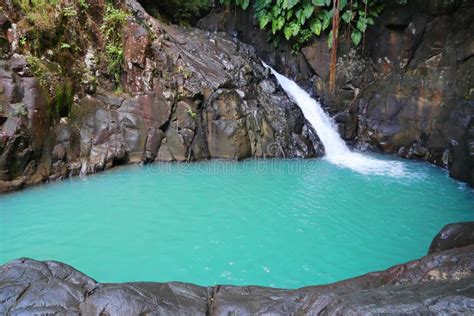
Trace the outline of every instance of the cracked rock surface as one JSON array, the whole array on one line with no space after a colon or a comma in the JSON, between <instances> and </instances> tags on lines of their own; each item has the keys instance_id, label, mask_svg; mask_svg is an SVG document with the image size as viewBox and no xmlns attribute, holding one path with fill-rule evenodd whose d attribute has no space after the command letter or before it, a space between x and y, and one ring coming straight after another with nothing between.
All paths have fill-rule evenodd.
<instances>
[{"instance_id":1,"label":"cracked rock surface","mask_svg":"<svg viewBox=\"0 0 474 316\"><path fill-rule=\"evenodd\" d=\"M100 86L94 91L76 91L70 115L56 120L50 116L50 105L37 79L32 75L24 56L15 52L6 60L0 60L0 192L12 191L26 186L82 174L94 173L120 164L162 161L190 161L214 158L234 159L284 157L317 157L324 151L314 130L307 124L301 111L278 86L275 80L263 66L252 48L225 34L216 34L192 28L185 28L164 24L149 15L138 2L131 0L124 3L131 15L124 29L124 67L121 79L122 92L118 93ZM95 72L108 72L96 68Z\"/></svg>"}]
</instances>

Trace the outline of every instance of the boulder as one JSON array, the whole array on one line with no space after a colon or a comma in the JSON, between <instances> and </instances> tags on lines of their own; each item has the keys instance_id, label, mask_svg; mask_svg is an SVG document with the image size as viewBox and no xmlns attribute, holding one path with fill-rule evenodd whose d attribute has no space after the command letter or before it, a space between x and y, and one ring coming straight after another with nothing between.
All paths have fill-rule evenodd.
<instances>
[{"instance_id":1,"label":"boulder","mask_svg":"<svg viewBox=\"0 0 474 316\"><path fill-rule=\"evenodd\" d=\"M460 223L448 224L436 235L431 244L429 249L428 254L439 252L455 248L463 247L474 244L474 222L462 222Z\"/></svg>"}]
</instances>

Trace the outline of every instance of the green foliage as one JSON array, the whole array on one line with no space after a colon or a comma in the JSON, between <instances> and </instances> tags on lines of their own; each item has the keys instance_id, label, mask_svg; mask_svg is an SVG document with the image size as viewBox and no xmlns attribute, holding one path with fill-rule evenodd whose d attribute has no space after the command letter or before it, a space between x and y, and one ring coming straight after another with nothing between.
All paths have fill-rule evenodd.
<instances>
[{"instance_id":1,"label":"green foliage","mask_svg":"<svg viewBox=\"0 0 474 316\"><path fill-rule=\"evenodd\" d=\"M36 28L40 30L49 30L54 29L57 20L57 16L55 14L57 7L60 3L60 0L12 0L13 4L17 7L24 12L24 19L30 23L35 25Z\"/></svg>"},{"instance_id":2,"label":"green foliage","mask_svg":"<svg viewBox=\"0 0 474 316\"><path fill-rule=\"evenodd\" d=\"M122 44L115 44L111 43L106 46L106 51L109 57L108 70L113 76L117 87L120 85L121 74L122 70L122 63L123 65L124 56Z\"/></svg>"},{"instance_id":3,"label":"green foliage","mask_svg":"<svg viewBox=\"0 0 474 316\"><path fill-rule=\"evenodd\" d=\"M443 7L448 8L455 8L464 6L468 5L469 2L473 0L443 0L442 3Z\"/></svg>"},{"instance_id":4,"label":"green foliage","mask_svg":"<svg viewBox=\"0 0 474 316\"><path fill-rule=\"evenodd\" d=\"M107 3L103 20L103 23L100 29L107 41L106 47L106 51L108 59L108 70L113 77L117 88L120 88L120 81L124 56L122 38L123 29L130 15L129 13L121 9L115 8L112 3Z\"/></svg>"},{"instance_id":5,"label":"green foliage","mask_svg":"<svg viewBox=\"0 0 474 316\"><path fill-rule=\"evenodd\" d=\"M77 12L74 6L65 6L62 11L62 15L66 17L73 17L77 16Z\"/></svg>"},{"instance_id":6,"label":"green foliage","mask_svg":"<svg viewBox=\"0 0 474 316\"><path fill-rule=\"evenodd\" d=\"M27 42L27 38L25 36L21 36L23 37L20 37L19 41L19 45L22 46L26 46Z\"/></svg>"},{"instance_id":7,"label":"green foliage","mask_svg":"<svg viewBox=\"0 0 474 316\"><path fill-rule=\"evenodd\" d=\"M123 10L114 8L114 6L110 3L106 4L105 12L102 25L100 29L103 33L107 39L115 39L121 35L121 31L127 20L129 16L129 13Z\"/></svg>"},{"instance_id":8,"label":"green foliage","mask_svg":"<svg viewBox=\"0 0 474 316\"><path fill-rule=\"evenodd\" d=\"M193 73L188 69L181 66L180 66L176 68L175 67L175 71L183 75L184 79L188 79L191 78Z\"/></svg>"},{"instance_id":9,"label":"green foliage","mask_svg":"<svg viewBox=\"0 0 474 316\"><path fill-rule=\"evenodd\" d=\"M197 117L197 113L193 111L193 110L189 108L189 109L186 110L186 111L190 116L193 120Z\"/></svg>"},{"instance_id":10,"label":"green foliage","mask_svg":"<svg viewBox=\"0 0 474 316\"><path fill-rule=\"evenodd\" d=\"M70 0L69 1L59 0L11 0L15 8L21 13L17 22L18 28L20 35L20 47L24 54L30 53L36 56L42 56L46 50L50 49L54 50L60 47L60 42L69 42L73 44L81 40L78 36L77 27L81 26L80 21L78 2Z\"/></svg>"},{"instance_id":11,"label":"green foliage","mask_svg":"<svg viewBox=\"0 0 474 316\"><path fill-rule=\"evenodd\" d=\"M67 43L63 43L65 42L61 43L60 47L62 48L60 49L67 49L71 48L71 45Z\"/></svg>"},{"instance_id":12,"label":"green foliage","mask_svg":"<svg viewBox=\"0 0 474 316\"><path fill-rule=\"evenodd\" d=\"M39 58L31 55L27 55L26 58L27 63L29 66L33 74L37 79L39 82L41 86L46 87L47 83L47 80L48 68L43 61Z\"/></svg>"},{"instance_id":13,"label":"green foliage","mask_svg":"<svg viewBox=\"0 0 474 316\"><path fill-rule=\"evenodd\" d=\"M86 10L89 8L89 4L85 1L87 0L78 0L79 7L84 10Z\"/></svg>"},{"instance_id":14,"label":"green foliage","mask_svg":"<svg viewBox=\"0 0 474 316\"><path fill-rule=\"evenodd\" d=\"M60 72L57 66L43 58L43 59L34 56L29 53L26 57L27 63L32 73L38 81L40 85L47 94L50 114L56 117L65 117L69 115L73 102L74 91L72 81L64 77L57 77Z\"/></svg>"},{"instance_id":15,"label":"green foliage","mask_svg":"<svg viewBox=\"0 0 474 316\"><path fill-rule=\"evenodd\" d=\"M260 28L269 30L273 38L277 37L281 35L287 40L291 40L297 50L314 36L320 36L325 32L329 32L329 38L328 42L332 43L332 20L334 15L333 0L257 0L255 3L255 9ZM366 31L368 26L374 24L374 20L381 12L383 8L383 0L339 0L340 28L344 28L349 32L352 40L355 45L359 45L362 38L362 34Z\"/></svg>"},{"instance_id":16,"label":"green foliage","mask_svg":"<svg viewBox=\"0 0 474 316\"><path fill-rule=\"evenodd\" d=\"M31 73L38 81L48 101L51 114L68 115L69 104L72 100L73 90L72 85L64 86L68 76L75 76L71 61L74 57L72 53L78 51L79 34L73 30L79 25L79 13L76 1L52 0L12 0L15 10L21 13L17 22L20 37L19 42L20 51L24 54ZM44 58L46 50L51 53Z\"/></svg>"}]
</instances>

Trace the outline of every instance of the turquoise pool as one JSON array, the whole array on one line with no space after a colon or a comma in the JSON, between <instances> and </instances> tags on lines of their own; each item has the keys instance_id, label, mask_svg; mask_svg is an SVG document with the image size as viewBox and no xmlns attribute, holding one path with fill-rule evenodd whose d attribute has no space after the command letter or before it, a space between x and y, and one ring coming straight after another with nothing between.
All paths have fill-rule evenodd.
<instances>
[{"instance_id":1,"label":"turquoise pool","mask_svg":"<svg viewBox=\"0 0 474 316\"><path fill-rule=\"evenodd\" d=\"M323 159L305 160L253 160L238 162L211 161L187 164L159 164L118 168L101 174L44 185L0 197L0 264L22 256L38 259L52 259L66 262L101 282L145 281L182 281L205 285L223 284L258 285L293 288L336 281L417 258L425 254L434 235L448 222L474 220L474 190L449 178L445 171L423 163L402 161L403 171L399 176L367 175L334 165Z\"/></svg>"}]
</instances>

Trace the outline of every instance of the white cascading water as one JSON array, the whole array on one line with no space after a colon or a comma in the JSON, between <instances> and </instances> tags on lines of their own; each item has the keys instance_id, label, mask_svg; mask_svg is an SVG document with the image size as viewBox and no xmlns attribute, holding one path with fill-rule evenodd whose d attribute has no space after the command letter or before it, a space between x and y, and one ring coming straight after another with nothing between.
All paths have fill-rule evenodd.
<instances>
[{"instance_id":1,"label":"white cascading water","mask_svg":"<svg viewBox=\"0 0 474 316\"><path fill-rule=\"evenodd\" d=\"M404 175L404 169L401 162L380 160L366 156L362 154L351 151L339 135L334 122L322 109L320 103L315 100L293 81L280 74L269 66L264 63L262 64L271 71L281 86L288 95L301 109L305 117L310 123L316 131L320 139L324 146L326 155L325 158L330 162L339 166L346 167L363 174L367 174L388 175L398 177Z\"/></svg>"}]
</instances>

